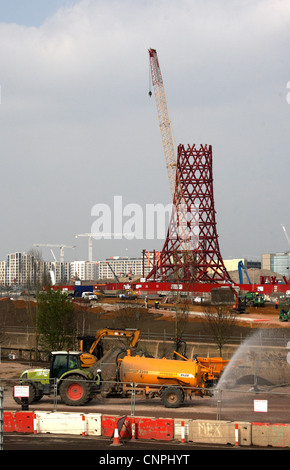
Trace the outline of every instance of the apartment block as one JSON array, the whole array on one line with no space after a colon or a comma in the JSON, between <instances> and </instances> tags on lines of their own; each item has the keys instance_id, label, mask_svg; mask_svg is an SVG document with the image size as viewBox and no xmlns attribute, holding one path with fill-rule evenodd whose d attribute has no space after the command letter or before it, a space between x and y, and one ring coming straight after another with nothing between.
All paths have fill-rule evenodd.
<instances>
[{"instance_id":1,"label":"apartment block","mask_svg":"<svg viewBox=\"0 0 290 470\"><path fill-rule=\"evenodd\" d=\"M6 283L6 261L0 261L0 285L5 285Z\"/></svg>"},{"instance_id":2,"label":"apartment block","mask_svg":"<svg viewBox=\"0 0 290 470\"><path fill-rule=\"evenodd\" d=\"M92 261L75 261L70 263L70 279L89 280L93 280L97 279L97 263Z\"/></svg>"},{"instance_id":3,"label":"apartment block","mask_svg":"<svg viewBox=\"0 0 290 470\"><path fill-rule=\"evenodd\" d=\"M117 278L122 277L127 277L136 276L143 277L143 258L133 258L117 257L113 257L105 260L99 261L97 275L98 279L115 279L114 273ZM145 267L145 276L148 274L151 268L149 267Z\"/></svg>"}]
</instances>

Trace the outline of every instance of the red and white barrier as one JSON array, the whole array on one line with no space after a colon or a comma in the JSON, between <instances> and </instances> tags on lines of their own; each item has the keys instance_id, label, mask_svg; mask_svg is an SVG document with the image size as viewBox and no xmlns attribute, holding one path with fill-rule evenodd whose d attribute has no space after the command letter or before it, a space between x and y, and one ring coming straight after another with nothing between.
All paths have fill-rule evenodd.
<instances>
[{"instance_id":1,"label":"red and white barrier","mask_svg":"<svg viewBox=\"0 0 290 470\"><path fill-rule=\"evenodd\" d=\"M33 413L33 428L34 434L37 434L37 418L35 413Z\"/></svg>"},{"instance_id":2,"label":"red and white barrier","mask_svg":"<svg viewBox=\"0 0 290 470\"><path fill-rule=\"evenodd\" d=\"M86 414L77 412L69 413L28 411L12 412L3 412L3 429L4 433L16 432L23 433L39 434L43 433L76 434L83 436L92 435L112 438L114 435L115 445L120 444L120 438L127 439L161 440L166 441L178 440L182 442L213 442L214 426L222 423L203 420L185 420L126 416L121 429L118 430L118 422L121 416L113 416L90 413ZM219 435L216 443L223 443L222 440L237 446L249 446L254 445L264 447L290 447L290 424L249 423L245 422L226 422L218 429Z\"/></svg>"},{"instance_id":3,"label":"red and white barrier","mask_svg":"<svg viewBox=\"0 0 290 470\"><path fill-rule=\"evenodd\" d=\"M86 423L86 419L85 415L82 415L82 436L85 436L86 435L86 431L85 433L86 430L85 427Z\"/></svg>"},{"instance_id":4,"label":"red and white barrier","mask_svg":"<svg viewBox=\"0 0 290 470\"><path fill-rule=\"evenodd\" d=\"M238 423L235 423L235 445L238 446L239 444L239 434Z\"/></svg>"},{"instance_id":5,"label":"red and white barrier","mask_svg":"<svg viewBox=\"0 0 290 470\"><path fill-rule=\"evenodd\" d=\"M185 443L185 432L184 421L181 421L181 443Z\"/></svg>"}]
</instances>

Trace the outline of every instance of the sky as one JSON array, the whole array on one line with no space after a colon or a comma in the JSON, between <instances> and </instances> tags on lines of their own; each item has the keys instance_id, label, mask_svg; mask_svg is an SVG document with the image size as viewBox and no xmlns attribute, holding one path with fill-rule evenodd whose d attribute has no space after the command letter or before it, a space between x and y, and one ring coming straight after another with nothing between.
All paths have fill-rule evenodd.
<instances>
[{"instance_id":1,"label":"sky","mask_svg":"<svg viewBox=\"0 0 290 470\"><path fill-rule=\"evenodd\" d=\"M148 48L156 48L163 77L172 130L176 144L212 144L215 206L220 248L223 259L235 258L260 259L262 253L286 252L289 248L281 223L290 234L289 203L290 107L290 5L288 0L52 0L0 0L0 85L1 233L0 260L4 260L8 253L31 250L35 244L62 244L76 247L64 249L66 261L88 259L88 237L75 238L75 234L90 233L96 219L93 208L104 203L113 210L114 197L122 198L123 206L136 203L146 212L147 204L170 204L170 193L154 98L149 96L150 81ZM142 250L162 249L163 239L93 240L93 260L116 256L140 257ZM45 247L41 249L44 260L52 260L51 248ZM58 248L53 248L55 255L59 257Z\"/></svg>"}]
</instances>

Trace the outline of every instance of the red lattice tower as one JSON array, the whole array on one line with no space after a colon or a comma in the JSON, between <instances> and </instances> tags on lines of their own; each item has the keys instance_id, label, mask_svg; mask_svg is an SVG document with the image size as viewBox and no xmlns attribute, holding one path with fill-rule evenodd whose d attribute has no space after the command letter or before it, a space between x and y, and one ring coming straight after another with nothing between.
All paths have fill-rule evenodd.
<instances>
[{"instance_id":1,"label":"red lattice tower","mask_svg":"<svg viewBox=\"0 0 290 470\"><path fill-rule=\"evenodd\" d=\"M147 279L169 281L210 282L219 283L232 282L223 262L219 247L216 223L213 189L212 154L212 147L206 145L199 148L188 146L186 150L183 145L178 145L176 180L176 187L173 207L166 240L162 250L156 262Z\"/></svg>"}]
</instances>

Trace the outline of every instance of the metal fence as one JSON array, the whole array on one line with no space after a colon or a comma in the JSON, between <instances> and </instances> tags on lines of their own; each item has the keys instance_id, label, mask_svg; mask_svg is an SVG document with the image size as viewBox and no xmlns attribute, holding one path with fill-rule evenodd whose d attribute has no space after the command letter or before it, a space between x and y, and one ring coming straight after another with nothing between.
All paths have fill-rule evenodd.
<instances>
[{"instance_id":1,"label":"metal fence","mask_svg":"<svg viewBox=\"0 0 290 470\"><path fill-rule=\"evenodd\" d=\"M287 331L283 330L279 331L276 330L274 334L271 330L267 331L266 329L261 329L256 331L254 343L253 344L261 345L284 346L290 339L290 334L288 330ZM145 340L168 341L175 340L173 331L169 329L164 329L163 332L156 332L148 328L145 330L141 330L140 335L140 339ZM194 334L187 334L186 332L182 334L182 339L188 342L215 343L216 341L214 335L201 332ZM35 328L31 327L24 327L19 326L15 327L2 328L3 333L9 334L9 332L23 334L35 334ZM241 333L238 335L229 335L226 339L226 344L240 344L248 337L248 333ZM96 334L96 330L87 329L78 334L93 336Z\"/></svg>"},{"instance_id":2,"label":"metal fence","mask_svg":"<svg viewBox=\"0 0 290 470\"><path fill-rule=\"evenodd\" d=\"M260 386L255 382L236 386L230 389L219 386L207 389L191 388L193 394L191 399L185 398L184 402L177 408L165 408L159 395L153 397L151 392L146 397L141 391L140 384L120 382L117 390L113 396L101 392L84 405L79 407L65 405L58 393L58 384L56 379L50 380L50 394L32 403L23 398L15 401L14 396L19 385L19 379L2 379L0 385L3 391L2 396L4 410L25 411L25 410L68 411L83 410L87 413L117 414L131 416L160 416L161 410L163 416L176 418L222 420L257 421L265 423L290 423L290 383L273 386ZM103 381L104 389L111 388L113 381ZM204 396L195 395L201 392ZM66 382L72 382L68 378Z\"/></svg>"}]
</instances>

